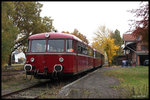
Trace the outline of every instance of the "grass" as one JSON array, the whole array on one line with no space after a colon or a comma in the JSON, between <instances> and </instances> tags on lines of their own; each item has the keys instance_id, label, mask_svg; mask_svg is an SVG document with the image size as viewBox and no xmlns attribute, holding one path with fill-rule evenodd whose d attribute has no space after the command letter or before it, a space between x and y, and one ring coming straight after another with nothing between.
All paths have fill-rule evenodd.
<instances>
[{"instance_id":1,"label":"grass","mask_svg":"<svg viewBox=\"0 0 150 100\"><path fill-rule=\"evenodd\" d=\"M125 93L128 93L128 97L131 98L148 98L149 96L149 80L148 76L149 68L146 66L138 66L136 67L124 67L116 68L116 70L111 70L111 69L104 72L104 74L118 78L120 80L121 84L121 85L118 87L127 89L128 92Z\"/></svg>"},{"instance_id":2,"label":"grass","mask_svg":"<svg viewBox=\"0 0 150 100\"><path fill-rule=\"evenodd\" d=\"M2 76L1 79L2 77L1 85L2 83L1 87L2 85L2 90L13 88L17 88L15 87L25 83L29 83L30 81L30 83L38 81L38 80L33 77L31 81L27 80L26 81L26 77L25 74L17 74L19 75L9 76L5 76L7 77Z\"/></svg>"},{"instance_id":3,"label":"grass","mask_svg":"<svg viewBox=\"0 0 150 100\"><path fill-rule=\"evenodd\" d=\"M54 99L52 98L57 98L57 94L59 91L64 85L63 83L57 83L53 86L54 85L51 86L47 85L46 88L46 92L42 93L44 92L41 92L39 99L52 99L50 98Z\"/></svg>"}]
</instances>

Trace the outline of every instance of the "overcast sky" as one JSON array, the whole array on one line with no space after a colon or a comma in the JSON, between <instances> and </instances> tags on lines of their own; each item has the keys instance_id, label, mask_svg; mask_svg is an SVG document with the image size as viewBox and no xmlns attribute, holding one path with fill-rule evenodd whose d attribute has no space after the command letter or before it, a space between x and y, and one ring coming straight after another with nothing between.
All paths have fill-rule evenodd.
<instances>
[{"instance_id":1,"label":"overcast sky","mask_svg":"<svg viewBox=\"0 0 150 100\"><path fill-rule=\"evenodd\" d=\"M140 1L132 2L89 2L48 2L44 1L46 2L39 2L43 5L41 13L41 17L47 16L52 18L53 19L54 19L53 23L54 27L58 30L58 32L66 31L73 32L74 28L78 29L79 32L85 35L90 42L91 43L93 39L94 35L95 37L94 33L97 32L99 26L103 26L104 25L111 30L114 31L117 29L120 31L122 38L122 34L129 30L129 20L131 19L135 19L131 13L126 11L139 8Z\"/></svg>"},{"instance_id":2,"label":"overcast sky","mask_svg":"<svg viewBox=\"0 0 150 100\"><path fill-rule=\"evenodd\" d=\"M67 1L59 2L54 2L47 1L49 2L44 1L39 3L43 4L43 5L41 13L41 17L48 16L46 17L50 17L55 20L53 22L54 27L59 31L57 32L67 31L72 32L75 30L73 29L78 29L78 31L86 36L90 43L92 43L95 31L96 33L98 29L98 27L105 25L105 26L113 31L115 31L117 28L120 32L122 38L122 34L127 33L125 32L129 30L129 20L134 19L135 19L131 13L126 11L139 8L140 4L140 1L136 1L132 2L128 1L120 2L99 2L101 1L97 2L65 2Z\"/></svg>"}]
</instances>

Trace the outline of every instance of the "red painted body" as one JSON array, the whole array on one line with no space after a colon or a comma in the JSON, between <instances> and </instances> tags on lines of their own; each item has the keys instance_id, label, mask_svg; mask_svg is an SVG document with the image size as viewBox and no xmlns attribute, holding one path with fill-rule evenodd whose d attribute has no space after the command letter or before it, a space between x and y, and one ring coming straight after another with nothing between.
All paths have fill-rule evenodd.
<instances>
[{"instance_id":1,"label":"red painted body","mask_svg":"<svg viewBox=\"0 0 150 100\"><path fill-rule=\"evenodd\" d=\"M34 57L35 58L35 62L30 62L30 61L28 62L32 65L37 67L34 68L37 70L39 70L40 73L44 72L44 66L47 66L48 68L48 72L51 73L52 73L54 69L54 65L56 64L60 64L64 66L64 68L63 72L71 73L76 71L74 67L76 67L74 63L75 63L75 59L74 61L75 56L73 55L61 55L45 54L40 54L36 55L38 54L35 54L31 55L27 55L27 59L31 59L31 57ZM63 63L59 62L59 58L62 57L65 59Z\"/></svg>"},{"instance_id":2,"label":"red painted body","mask_svg":"<svg viewBox=\"0 0 150 100\"><path fill-rule=\"evenodd\" d=\"M101 58L97 59L96 57L94 60L94 66L96 67L100 65L102 65Z\"/></svg>"},{"instance_id":3,"label":"red painted body","mask_svg":"<svg viewBox=\"0 0 150 100\"><path fill-rule=\"evenodd\" d=\"M31 64L29 65L35 66L34 70L29 71L25 71L29 74L29 73L34 71L38 71L38 73L44 73L44 68L47 67L48 69L47 73L52 74L54 71L54 66L57 65L62 65L63 67L63 71L62 69L61 73L71 73L72 75L88 70L98 66L102 66L103 62L102 63L102 58L95 58L97 57L82 54L78 54L78 51L71 52L66 52L66 50L63 52L59 53L55 53L47 52L48 51L44 52L33 53L29 50L26 54L26 58L27 58L26 64ZM66 39L72 39L76 41L77 41L75 45L79 44L78 43L78 42L82 42L84 44L81 40L76 37L72 35L61 33L47 33L51 35L49 36L51 37L45 38L45 33L41 33L43 34L39 34L33 35L28 38L29 40L40 39L47 39L45 40L52 39L61 39L59 38ZM58 59L62 57L65 60L62 62L58 61L60 60ZM34 58L34 62L31 62L31 58ZM66 45L64 45L65 50L66 49ZM76 48L77 50L79 49L77 48ZM78 46L73 46L76 47Z\"/></svg>"}]
</instances>

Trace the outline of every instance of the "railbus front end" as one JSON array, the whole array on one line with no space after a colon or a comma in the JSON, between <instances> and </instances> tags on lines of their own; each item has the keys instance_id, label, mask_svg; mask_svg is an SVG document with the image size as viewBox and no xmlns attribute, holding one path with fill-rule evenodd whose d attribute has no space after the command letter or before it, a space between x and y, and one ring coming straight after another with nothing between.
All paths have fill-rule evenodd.
<instances>
[{"instance_id":1,"label":"railbus front end","mask_svg":"<svg viewBox=\"0 0 150 100\"><path fill-rule=\"evenodd\" d=\"M59 34L53 33L54 34L46 33L45 32L45 38L44 35L43 37L44 33L42 34L40 34L34 35L30 37L29 38L29 44L28 51L26 54L27 61L24 67L25 70L27 75L34 75L34 77L39 78L49 78L58 77L64 75L71 75L77 71L76 68L75 55L76 57L76 49L73 47L76 45L74 45L76 41L72 38L68 36L63 34Z\"/></svg>"},{"instance_id":2,"label":"railbus front end","mask_svg":"<svg viewBox=\"0 0 150 100\"><path fill-rule=\"evenodd\" d=\"M47 79L58 77L63 77L78 74L83 72L103 65L104 58L102 54L96 51L91 47L87 44L82 41L78 38L73 35L68 34L64 33L40 33L42 34L37 34L33 35L28 38L28 50L26 54L26 63L24 67L25 72L26 70L26 75L32 75L37 78L49 78Z\"/></svg>"}]
</instances>

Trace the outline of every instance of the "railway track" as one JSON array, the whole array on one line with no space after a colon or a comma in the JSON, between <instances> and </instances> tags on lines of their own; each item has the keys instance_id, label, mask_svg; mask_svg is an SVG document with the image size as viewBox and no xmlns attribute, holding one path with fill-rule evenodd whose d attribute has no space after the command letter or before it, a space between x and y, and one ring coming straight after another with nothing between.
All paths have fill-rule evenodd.
<instances>
[{"instance_id":1,"label":"railway track","mask_svg":"<svg viewBox=\"0 0 150 100\"><path fill-rule=\"evenodd\" d=\"M10 93L4 94L3 93L2 98L25 98L30 96L21 95L20 93L24 93L23 92L31 90L39 86L47 83L51 81L50 80L46 80L46 81L38 83L28 87L24 88L20 90L15 91ZM32 98L36 98L39 96L32 96Z\"/></svg>"},{"instance_id":2,"label":"railway track","mask_svg":"<svg viewBox=\"0 0 150 100\"><path fill-rule=\"evenodd\" d=\"M36 99L49 92L46 90L50 90L52 88L58 87L57 86L61 88L62 87L66 85L75 80L75 78L72 79L68 80L66 79L62 81L56 80L49 80L42 82L38 84L33 85L29 87L16 91L6 94L2 95L2 98L7 99L28 99L26 98L30 99L28 98L32 99Z\"/></svg>"},{"instance_id":3,"label":"railway track","mask_svg":"<svg viewBox=\"0 0 150 100\"><path fill-rule=\"evenodd\" d=\"M41 82L39 83L26 88L16 91L6 94L2 95L2 98L7 99L29 99L27 98L35 99L39 98L43 95L48 93L49 92L48 89L49 91L52 87L56 87L58 86L60 88L78 79L82 77L88 73L93 71L95 70L92 70L88 71L84 73L78 74L80 75L75 75L75 76L68 79L67 77L66 79L59 81L61 80L47 80L43 82Z\"/></svg>"}]
</instances>

